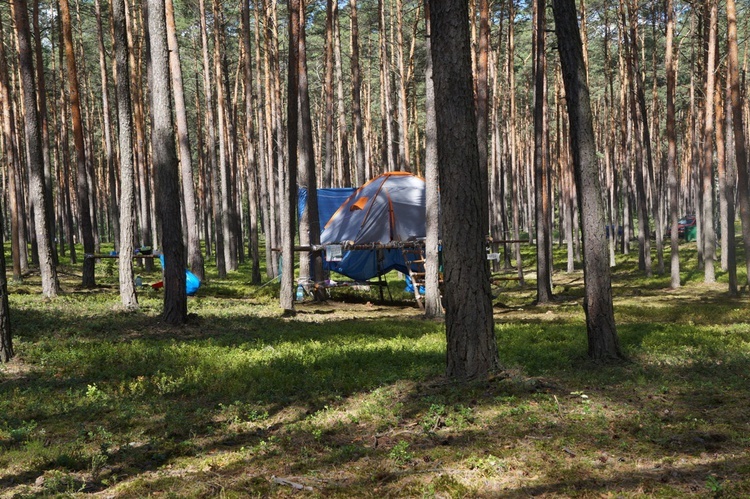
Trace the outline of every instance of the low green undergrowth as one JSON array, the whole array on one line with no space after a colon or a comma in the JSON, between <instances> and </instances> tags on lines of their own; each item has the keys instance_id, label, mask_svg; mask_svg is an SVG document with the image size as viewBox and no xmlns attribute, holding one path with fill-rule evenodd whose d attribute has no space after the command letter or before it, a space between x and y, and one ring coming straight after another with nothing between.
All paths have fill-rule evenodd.
<instances>
[{"instance_id":1,"label":"low green undergrowth","mask_svg":"<svg viewBox=\"0 0 750 499\"><path fill-rule=\"evenodd\" d=\"M277 307L273 284L251 286L246 267L220 281L209 266L209 280L189 303L190 321L181 328L166 327L160 320L161 294L146 287L139 293L140 311L127 313L118 306L116 279L105 266L97 266L99 288L80 290L75 266L65 267L63 296L47 301L38 294L38 277L9 285L16 359L0 368L0 497L103 495L110 497L174 496L285 497L303 492L317 497L402 497L651 496L742 497L750 494L748 440L750 355L750 313L747 295L728 297L724 283L708 287L689 276L680 290L669 290L663 278L643 279L632 256L619 256L612 285L621 346L630 360L610 367L587 361L581 273L555 273L556 302L535 306L533 274L524 287L509 282L496 290L496 336L503 370L490 379L460 383L444 378L445 332L442 322L424 320L394 275L389 278L392 301L381 301L377 290L335 293L328 303L301 302L294 317L285 317ZM158 271L142 274L146 283L160 279ZM693 272L686 252L686 276Z\"/></svg>"}]
</instances>

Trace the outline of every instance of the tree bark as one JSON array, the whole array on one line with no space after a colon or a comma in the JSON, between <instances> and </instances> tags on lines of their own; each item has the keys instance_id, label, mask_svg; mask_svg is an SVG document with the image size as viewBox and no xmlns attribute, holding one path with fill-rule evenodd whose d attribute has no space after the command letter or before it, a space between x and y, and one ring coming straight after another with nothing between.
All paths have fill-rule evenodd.
<instances>
[{"instance_id":1,"label":"tree bark","mask_svg":"<svg viewBox=\"0 0 750 499\"><path fill-rule=\"evenodd\" d=\"M605 218L600 188L595 141L585 65L574 0L554 0L554 13L559 52L565 85L578 199L582 221L585 294L584 305L588 339L588 355L594 361L605 362L623 359L615 326L611 287L611 279L607 247L604 230Z\"/></svg>"},{"instance_id":2,"label":"tree bark","mask_svg":"<svg viewBox=\"0 0 750 499\"><path fill-rule=\"evenodd\" d=\"M163 318L167 324L180 325L187 321L187 306L184 247L182 232L182 221L180 203L180 189L178 160L176 155L174 126L172 119L169 67L169 55L166 28L165 6L162 0L148 0L149 13L148 18L149 39L152 65L152 76L151 101L153 117L152 134L153 163L156 176L155 180L156 210L161 231L161 239L165 263L164 274L164 301Z\"/></svg>"},{"instance_id":3,"label":"tree bark","mask_svg":"<svg viewBox=\"0 0 750 499\"><path fill-rule=\"evenodd\" d=\"M325 58L325 68L323 88L325 116L324 117L324 157L322 173L322 187L331 187L333 183L334 162L336 158L335 152L334 131L334 92L333 88L334 82L334 17L338 11L338 5L336 1L332 0L327 0L326 5L325 48L324 56Z\"/></svg>"},{"instance_id":4,"label":"tree bark","mask_svg":"<svg viewBox=\"0 0 750 499\"><path fill-rule=\"evenodd\" d=\"M255 133L254 124L254 114L256 106L256 100L253 89L252 54L250 35L250 24L249 1L243 1L241 12L242 20L242 39L245 55L243 70L245 95L245 144L247 160L246 183L247 183L248 203L249 253L252 265L251 280L252 284L260 284L261 280L258 229L258 195L257 191L258 179L258 170L257 155L254 140Z\"/></svg>"},{"instance_id":5,"label":"tree bark","mask_svg":"<svg viewBox=\"0 0 750 499\"><path fill-rule=\"evenodd\" d=\"M628 51L627 55L628 81L632 134L634 140L635 158L634 166L638 216L639 264L639 269L644 271L647 277L652 277L652 268L650 235L649 210L647 186L644 171L643 150L646 146L647 140L637 140L638 131L643 132L642 138L647 135L647 121L642 115L642 108L639 107L641 93L640 90L640 68L638 62L639 58L635 25L638 17L631 11L630 22L630 36L624 35ZM626 24L623 11L623 28Z\"/></svg>"},{"instance_id":6,"label":"tree bark","mask_svg":"<svg viewBox=\"0 0 750 499\"><path fill-rule=\"evenodd\" d=\"M136 178L138 188L136 192L138 210L140 245L149 247L153 246L153 226L150 214L152 210L151 195L151 170L149 166L144 111L144 91L141 59L146 59L146 66L148 72L149 58L149 49L147 45L148 31L143 29L143 37L138 37L137 20L137 10L130 11L126 0L126 18L129 24L127 33L129 65L131 69L131 82L130 87L133 97L132 101L135 136L135 156ZM144 263L146 272L153 272L154 266L152 259L146 259ZM139 54L139 64L136 64L136 54ZM141 3L145 9L146 2Z\"/></svg>"},{"instance_id":7,"label":"tree bark","mask_svg":"<svg viewBox=\"0 0 750 499\"><path fill-rule=\"evenodd\" d=\"M281 208L282 252L282 267L280 298L280 306L287 313L294 313L294 251L295 219L297 192L296 184L298 164L299 130L298 128L299 92L300 4L301 0L288 0L289 16L289 42L287 96L287 124L288 162L286 170L279 167L282 198Z\"/></svg>"},{"instance_id":8,"label":"tree bark","mask_svg":"<svg viewBox=\"0 0 750 499\"><path fill-rule=\"evenodd\" d=\"M12 340L12 331L10 319L10 309L8 295L6 275L5 252L0 250L0 363L6 363L14 356L14 352ZM0 204L0 248L4 248L4 242L3 238L4 234L4 211ZM0 40L2 35L2 30L0 27Z\"/></svg>"},{"instance_id":9,"label":"tree bark","mask_svg":"<svg viewBox=\"0 0 750 499\"><path fill-rule=\"evenodd\" d=\"M490 45L490 13L489 0L479 0L479 29L476 58L477 73L475 81L478 143L480 172L483 192L482 201L487 203L487 207L482 209L489 214L489 189L488 144L489 97L488 65ZM484 233L489 235L489 219L483 222Z\"/></svg>"},{"instance_id":10,"label":"tree bark","mask_svg":"<svg viewBox=\"0 0 750 499\"><path fill-rule=\"evenodd\" d=\"M666 35L666 54L665 58L666 76L666 130L668 147L667 156L667 163L670 206L670 239L671 261L671 286L674 290L680 287L679 237L678 233L679 211L679 192L677 154L677 146L675 106L676 74L673 45L675 25L675 16L673 0L667 0L666 9L667 18Z\"/></svg>"},{"instance_id":11,"label":"tree bark","mask_svg":"<svg viewBox=\"0 0 750 499\"><path fill-rule=\"evenodd\" d=\"M64 224L69 250L69 260L71 264L77 264L77 253L75 243L73 201L74 191L71 186L70 163L70 156L69 147L67 147L69 135L68 130L69 121L68 111L69 107L64 85L60 84L58 101L59 117L58 150L62 150L61 159L62 165L59 180L63 197ZM64 52L63 31L59 29L58 57L60 64L59 77L61 82L65 80L64 67L65 56ZM58 20L60 17L58 4Z\"/></svg>"},{"instance_id":12,"label":"tree bark","mask_svg":"<svg viewBox=\"0 0 750 499\"><path fill-rule=\"evenodd\" d=\"M214 227L215 252L214 254L218 277L224 280L227 271L224 247L224 241L218 175L219 166L216 154L216 130L213 103L213 93L211 79L212 72L209 61L207 30L204 0L199 1L202 46L204 103L206 123L206 130L207 164L211 180L210 184L211 188L212 208Z\"/></svg>"},{"instance_id":13,"label":"tree bark","mask_svg":"<svg viewBox=\"0 0 750 499\"><path fill-rule=\"evenodd\" d=\"M20 207L17 196L17 176L19 157L16 145L16 136L15 123L4 43L0 43L0 103L2 103L3 135L5 146L5 157L8 182L8 199L10 204L11 228L11 235L12 273L14 282L22 282L22 276L20 236L21 232L19 216ZM4 40L2 20L0 17L0 40Z\"/></svg>"},{"instance_id":14,"label":"tree bark","mask_svg":"<svg viewBox=\"0 0 750 499\"><path fill-rule=\"evenodd\" d=\"M550 246L549 213L547 206L549 202L547 184L549 175L547 162L545 102L547 93L546 74L545 32L546 28L546 4L543 0L535 1L534 75L535 85L534 108L534 164L536 217L537 291L537 303L547 303L553 300L551 285L552 263Z\"/></svg>"},{"instance_id":15,"label":"tree bark","mask_svg":"<svg viewBox=\"0 0 750 499\"><path fill-rule=\"evenodd\" d=\"M4 251L0 251L0 363L8 362L14 355L12 340L12 331L10 319L10 310L8 298L4 242L4 209L0 203L0 247ZM6 58L4 44L0 41L0 105L0 111L3 115L3 137L5 145L4 149L7 160L9 184L13 183L13 165L16 160L15 140L11 123L12 107L8 85L8 79ZM13 249L14 263L14 280L20 280L20 269L16 269L15 262L18 249L17 247ZM2 20L0 17L0 39L4 41ZM11 200L16 195L11 191ZM14 185L10 185L10 189L15 189ZM16 279L16 270L19 274Z\"/></svg>"},{"instance_id":16,"label":"tree bark","mask_svg":"<svg viewBox=\"0 0 750 499\"><path fill-rule=\"evenodd\" d=\"M482 185L477 140L476 117L473 90L468 5L460 0L430 0L433 68L438 145L438 156L443 224L443 247L445 274L445 295L447 350L447 375L456 378L471 378L484 376L500 367L495 337L489 277L489 266L486 259L486 226L488 213L482 209L488 204L480 198L487 195Z\"/></svg>"},{"instance_id":17,"label":"tree bark","mask_svg":"<svg viewBox=\"0 0 750 499\"><path fill-rule=\"evenodd\" d=\"M33 57L26 0L14 0L12 4L16 27L19 56L19 64L21 83L24 87L23 98L23 105L25 112L25 132L29 171L29 195L34 206L34 219L38 245L39 262L42 279L42 293L49 298L56 297L60 291L57 273L54 263L50 241L50 230L47 219L46 199L44 195L44 164L39 117L37 110L36 88L33 65Z\"/></svg>"},{"instance_id":18,"label":"tree bark","mask_svg":"<svg viewBox=\"0 0 750 499\"><path fill-rule=\"evenodd\" d=\"M397 101L397 109L398 159L398 169L404 171L411 171L409 142L408 135L407 85L407 73L404 62L403 11L403 0L395 0L396 34L395 49L397 78L396 79Z\"/></svg>"},{"instance_id":19,"label":"tree bark","mask_svg":"<svg viewBox=\"0 0 750 499\"><path fill-rule=\"evenodd\" d=\"M42 153L44 161L44 194L46 201L46 216L49 229L50 245L54 266L58 265L57 247L55 243L53 190L50 153L49 146L49 134L46 83L42 47L42 38L39 26L39 1L33 1L32 16L35 45L37 83L38 87L37 91L39 115L42 138Z\"/></svg>"},{"instance_id":20,"label":"tree bark","mask_svg":"<svg viewBox=\"0 0 750 499\"><path fill-rule=\"evenodd\" d=\"M738 54L737 37L736 5L735 0L727 0L726 8L727 12L728 68L728 76L730 83L731 107L737 170L737 189L739 201L743 240L745 248L750 248L750 187L748 183L749 176L744 123L743 116L743 96L740 89L739 60ZM747 273L746 284L750 284L750 251L745 250L745 260Z\"/></svg>"},{"instance_id":21,"label":"tree bark","mask_svg":"<svg viewBox=\"0 0 750 499\"><path fill-rule=\"evenodd\" d=\"M166 0L165 4L167 36L168 36L171 79L174 91L175 115L178 134L180 168L186 225L187 239L188 261L190 269L199 279L203 280L205 275L204 268L204 263L200 247L200 239L193 170L187 115L184 95L183 82L178 43L176 34L173 4L172 0Z\"/></svg>"},{"instance_id":22,"label":"tree bark","mask_svg":"<svg viewBox=\"0 0 750 499\"><path fill-rule=\"evenodd\" d=\"M728 166L725 136L727 128L724 96L729 88L721 84L724 80L718 75L714 95L716 148L720 210L721 236L722 241L721 264L722 270L728 273L728 289L731 296L736 296L738 292L736 266L734 261L731 269L728 264L730 254L734 255L734 248L729 249L729 245L734 245L734 240L729 241L728 236L734 234L734 230L729 231L729 225L734 223L734 209L729 206L734 204L734 190L728 178L728 173L734 174L733 169ZM718 36L714 41L718 52ZM730 222L729 215L732 217Z\"/></svg>"},{"instance_id":23,"label":"tree bark","mask_svg":"<svg viewBox=\"0 0 750 499\"><path fill-rule=\"evenodd\" d=\"M716 281L714 264L716 247L716 236L714 226L714 194L713 171L713 140L715 131L714 114L714 96L716 84L717 37L718 23L718 0L711 0L709 5L710 13L706 76L706 80L704 97L705 111L703 133L702 191L703 240L704 278L705 283L712 283Z\"/></svg>"},{"instance_id":24,"label":"tree bark","mask_svg":"<svg viewBox=\"0 0 750 499\"><path fill-rule=\"evenodd\" d=\"M336 9L334 23L334 59L336 86L337 115L338 119L339 155L339 160L337 165L338 181L336 185L347 187L352 186L351 164L350 160L349 133L346 120L346 109L344 89L343 67L341 49L341 41L339 17Z\"/></svg>"},{"instance_id":25,"label":"tree bark","mask_svg":"<svg viewBox=\"0 0 750 499\"><path fill-rule=\"evenodd\" d=\"M68 0L60 0L60 6L64 44L65 49L71 113L76 154L76 165L78 216L85 254L89 255L95 253L95 243L91 213L90 198L90 187L87 176L87 168L83 126L81 115L79 88L76 57L74 51L69 5ZM95 286L94 266L95 262L93 258L84 258L82 283L84 287L91 288Z\"/></svg>"},{"instance_id":26,"label":"tree bark","mask_svg":"<svg viewBox=\"0 0 750 499\"><path fill-rule=\"evenodd\" d=\"M509 134L510 162L509 166L510 172L510 197L512 216L513 239L519 242L520 236L521 215L520 211L521 199L521 170L518 159L518 147L516 121L517 117L517 110L514 90L510 90L509 95ZM514 22L509 22L508 35L508 62L507 66L508 78L508 89L515 89L515 65L514 61L515 49L515 31ZM519 283L523 285L522 261L520 243L516 242L514 246L514 252L519 279ZM515 13L514 4L515 0L509 0L509 18L513 20Z\"/></svg>"},{"instance_id":27,"label":"tree bark","mask_svg":"<svg viewBox=\"0 0 750 499\"><path fill-rule=\"evenodd\" d=\"M425 1L426 30L425 47L426 52L425 85L425 189L426 223L425 259L425 293L424 304L425 316L429 318L443 317L444 313L442 305L440 288L439 251L439 229L440 225L439 214L439 186L437 132L435 98L433 80L429 2Z\"/></svg>"},{"instance_id":28,"label":"tree bark","mask_svg":"<svg viewBox=\"0 0 750 499\"><path fill-rule=\"evenodd\" d=\"M387 39L387 35L386 16L385 11L386 7L383 0L378 0L378 30L380 65L380 90L381 100L380 104L381 112L381 157L382 167L388 171L394 171L398 169L398 161L395 153L396 149L396 141L392 118L393 112L392 100L391 71L389 61L389 55Z\"/></svg>"},{"instance_id":29,"label":"tree bark","mask_svg":"<svg viewBox=\"0 0 750 499\"><path fill-rule=\"evenodd\" d=\"M728 86L721 84L726 82L726 75L717 74L717 82L713 99L716 119L715 129L717 166L719 214L719 234L717 238L721 250L720 267L723 272L728 272L728 224L728 204L735 202L734 197L726 198L728 181L727 174L726 132L731 129L727 125L727 118L725 106L725 99ZM718 40L718 35L715 41L717 45L715 52L719 53ZM736 273L734 286L736 294ZM730 289L732 284L730 274ZM720 71L717 65L717 73Z\"/></svg>"},{"instance_id":30,"label":"tree bark","mask_svg":"<svg viewBox=\"0 0 750 499\"><path fill-rule=\"evenodd\" d=\"M119 127L118 136L120 156L120 231L119 286L121 303L126 310L138 309L138 304L133 273L133 259L129 257L135 253L136 217L135 170L133 148L133 123L131 107L130 78L127 37L127 29L125 0L112 0L113 48L115 53L116 75L117 114Z\"/></svg>"},{"instance_id":31,"label":"tree bark","mask_svg":"<svg viewBox=\"0 0 750 499\"><path fill-rule=\"evenodd\" d=\"M115 180L115 151L111 132L112 128L110 117L110 103L108 81L107 76L108 72L105 52L100 0L95 0L95 11L97 22L97 38L99 53L99 61L102 97L103 133L103 139L106 157L105 173L109 179L109 194L107 203L108 214L111 221L114 235L114 247L117 252L120 248L120 220L119 207L117 201L117 186Z\"/></svg>"},{"instance_id":32,"label":"tree bark","mask_svg":"<svg viewBox=\"0 0 750 499\"><path fill-rule=\"evenodd\" d=\"M357 185L362 186L366 180L365 147L365 143L363 127L361 97L361 83L359 49L359 34L357 10L357 0L350 0L351 30L351 63L352 85L352 115L355 138L355 166Z\"/></svg>"},{"instance_id":33,"label":"tree bark","mask_svg":"<svg viewBox=\"0 0 750 499\"><path fill-rule=\"evenodd\" d=\"M646 217L651 212L656 228L657 267L659 273L663 273L663 252L662 229L658 209L658 191L654 175L654 164L652 150L652 142L645 98L643 78L640 61L640 52L638 43L636 7L632 5L630 27L631 37L632 79L634 83L635 97L637 101L640 120L641 141L640 146L642 151L645 151L645 164L638 160L642 172L645 167L645 187L646 201L651 200L646 209ZM644 249L647 267L647 274L651 276L650 233L649 219L644 224L646 242Z\"/></svg>"},{"instance_id":34,"label":"tree bark","mask_svg":"<svg viewBox=\"0 0 750 499\"><path fill-rule=\"evenodd\" d=\"M216 90L216 105L217 113L216 117L219 152L218 167L217 172L219 181L220 219L223 240L224 260L227 272L237 270L238 265L236 247L232 227L235 215L232 200L232 184L230 178L230 147L227 130L228 114L224 71L221 62L221 53L223 37L223 15L220 0L213 0L213 13L214 23L213 27L214 39L214 83Z\"/></svg>"},{"instance_id":35,"label":"tree bark","mask_svg":"<svg viewBox=\"0 0 750 499\"><path fill-rule=\"evenodd\" d=\"M299 112L298 121L299 138L297 148L299 159L299 169L298 176L301 187L306 187L308 194L307 208L302 215L299 225L300 241L302 245L309 244L315 246L320 245L320 224L318 208L316 165L314 159L314 152L308 83L306 45L304 0L300 0L299 27L298 77ZM315 251L309 254L302 252L299 259L306 259L308 264L308 271L307 276L315 282L323 281L323 260L321 251ZM303 269L303 262L300 261L300 277L304 276ZM294 154L294 149L289 149L290 156ZM323 295L317 295L316 299L322 299ZM293 187L298 187L292 182Z\"/></svg>"},{"instance_id":36,"label":"tree bark","mask_svg":"<svg viewBox=\"0 0 750 499\"><path fill-rule=\"evenodd\" d=\"M736 193L735 184L737 173L735 157L733 153L733 137L730 132L732 127L731 90L728 75L725 79L726 86L725 91L725 96L723 100L725 121L724 125L726 142L726 146L724 151L726 167L726 178L723 195L726 200L726 242L722 252L726 254L729 294L735 297L738 293L738 282L736 260L735 220L736 214L735 197Z\"/></svg>"}]
</instances>

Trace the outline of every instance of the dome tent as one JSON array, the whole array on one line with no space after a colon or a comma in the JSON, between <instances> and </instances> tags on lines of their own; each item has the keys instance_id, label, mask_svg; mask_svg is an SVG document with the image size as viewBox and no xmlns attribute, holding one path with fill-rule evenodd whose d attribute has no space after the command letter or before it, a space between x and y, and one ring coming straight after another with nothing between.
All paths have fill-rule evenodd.
<instances>
[{"instance_id":1,"label":"dome tent","mask_svg":"<svg viewBox=\"0 0 750 499\"><path fill-rule=\"evenodd\" d=\"M339 245L345 250L340 261L328 261L328 269L356 280L367 280L394 270L408 273L402 249L406 245L420 242L426 237L425 180L407 172L389 172L372 179L354 192L344 201L326 223L321 235L321 244L325 247Z\"/></svg>"}]
</instances>

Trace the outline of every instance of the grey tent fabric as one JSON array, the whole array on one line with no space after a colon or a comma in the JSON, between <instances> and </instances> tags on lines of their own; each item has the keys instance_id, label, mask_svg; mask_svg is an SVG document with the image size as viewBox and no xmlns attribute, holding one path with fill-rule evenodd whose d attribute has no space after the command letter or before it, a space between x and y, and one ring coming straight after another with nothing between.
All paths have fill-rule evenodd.
<instances>
[{"instance_id":1,"label":"grey tent fabric","mask_svg":"<svg viewBox=\"0 0 750 499\"><path fill-rule=\"evenodd\" d=\"M384 244L419 240L426 236L425 206L425 183L424 179L405 172L389 172L370 180L345 201L333 215L326 225L321 235L321 244Z\"/></svg>"}]
</instances>

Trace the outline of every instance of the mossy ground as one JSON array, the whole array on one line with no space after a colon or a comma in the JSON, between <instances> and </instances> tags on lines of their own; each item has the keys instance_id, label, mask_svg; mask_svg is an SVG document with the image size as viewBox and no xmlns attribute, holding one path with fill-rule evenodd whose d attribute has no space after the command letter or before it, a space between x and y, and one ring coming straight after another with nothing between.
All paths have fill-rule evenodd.
<instances>
[{"instance_id":1,"label":"mossy ground","mask_svg":"<svg viewBox=\"0 0 750 499\"><path fill-rule=\"evenodd\" d=\"M393 301L381 302L376 292L336 292L329 303L300 303L296 317L284 317L277 307L274 285L251 286L246 266L223 281L212 275L189 305L190 323L173 329L160 323L161 294L147 289L140 294L141 311L125 312L118 306L115 267L98 263L96 290L79 289L80 266L63 266L63 295L54 301L40 298L38 276L10 286L16 359L0 368L0 497L71 495L193 497L643 497L747 497L750 493L750 312L747 292L730 298L721 271L718 285L702 285L693 244L682 245L684 287L669 290L669 275L643 278L633 255L619 257L613 280L616 317L622 346L631 362L604 367L587 362L582 299L583 273L554 273L555 303L537 307L532 272L523 288L511 280L494 289L498 347L504 371L491 379L460 384L442 377L445 352L444 326L424 319L393 277L390 289ZM146 283L161 279L158 273L142 275Z\"/></svg>"}]
</instances>

